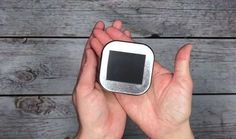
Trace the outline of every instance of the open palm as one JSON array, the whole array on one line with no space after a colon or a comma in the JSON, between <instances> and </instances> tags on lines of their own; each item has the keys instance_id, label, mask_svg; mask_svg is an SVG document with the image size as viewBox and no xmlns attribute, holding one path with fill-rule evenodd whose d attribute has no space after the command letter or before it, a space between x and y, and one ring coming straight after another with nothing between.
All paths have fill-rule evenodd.
<instances>
[{"instance_id":1,"label":"open palm","mask_svg":"<svg viewBox=\"0 0 236 139\"><path fill-rule=\"evenodd\" d=\"M188 71L187 67L181 67L182 66L187 66L190 52L191 46L184 46L179 52L176 59L176 63L175 70L174 74L164 68L159 64L155 62L153 75L152 84L150 88L146 94L139 96L131 96L120 94L116 94L118 100L131 119L135 121L140 127L149 137L156 138L160 138L165 135L179 129L182 126L189 126L189 119L191 111L192 87L192 82L191 77ZM187 71L178 71L184 69L183 68Z\"/></svg>"}]
</instances>

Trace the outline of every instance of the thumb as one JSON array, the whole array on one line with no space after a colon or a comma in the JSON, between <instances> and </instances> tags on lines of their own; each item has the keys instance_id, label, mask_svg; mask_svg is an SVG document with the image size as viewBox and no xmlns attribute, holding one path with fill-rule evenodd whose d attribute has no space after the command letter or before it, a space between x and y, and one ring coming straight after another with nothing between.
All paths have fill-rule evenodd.
<instances>
[{"instance_id":1,"label":"thumb","mask_svg":"<svg viewBox=\"0 0 236 139\"><path fill-rule=\"evenodd\" d=\"M94 88L95 84L96 75L97 61L95 53L91 50L93 49L86 49L86 60L84 65L82 65L81 69L81 73L79 81L78 80L77 90L85 90L81 92L87 93L92 92L89 90L92 90Z\"/></svg>"},{"instance_id":2,"label":"thumb","mask_svg":"<svg viewBox=\"0 0 236 139\"><path fill-rule=\"evenodd\" d=\"M190 56L192 48L192 45L191 44L187 44L185 45L179 49L179 50L176 56L175 63L174 77L177 79L191 79L189 64L190 66Z\"/></svg>"}]
</instances>

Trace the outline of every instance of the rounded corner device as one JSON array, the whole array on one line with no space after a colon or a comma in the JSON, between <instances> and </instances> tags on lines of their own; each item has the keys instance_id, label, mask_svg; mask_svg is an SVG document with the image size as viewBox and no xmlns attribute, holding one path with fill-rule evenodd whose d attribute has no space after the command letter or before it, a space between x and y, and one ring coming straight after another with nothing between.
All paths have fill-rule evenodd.
<instances>
[{"instance_id":1,"label":"rounded corner device","mask_svg":"<svg viewBox=\"0 0 236 139\"><path fill-rule=\"evenodd\" d=\"M105 45L102 53L100 67L99 81L103 88L109 91L114 92L127 94L134 95L140 95L145 93L150 87L153 68L154 56L153 52L149 46L145 44L139 43L128 42L120 41L113 41Z\"/></svg>"}]
</instances>

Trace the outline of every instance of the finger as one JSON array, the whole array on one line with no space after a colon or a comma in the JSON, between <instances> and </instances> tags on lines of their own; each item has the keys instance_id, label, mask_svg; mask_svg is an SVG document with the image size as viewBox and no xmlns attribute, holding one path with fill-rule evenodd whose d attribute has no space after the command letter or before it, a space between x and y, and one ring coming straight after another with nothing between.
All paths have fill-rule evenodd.
<instances>
[{"instance_id":1,"label":"finger","mask_svg":"<svg viewBox=\"0 0 236 139\"><path fill-rule=\"evenodd\" d=\"M98 21L95 25L91 33L90 38L89 40L92 41L90 40L94 38L93 31L96 29L104 30L105 26L106 25L102 22L104 21Z\"/></svg>"},{"instance_id":2,"label":"finger","mask_svg":"<svg viewBox=\"0 0 236 139\"><path fill-rule=\"evenodd\" d=\"M122 21L118 20L115 20L112 25L113 27L119 30L123 29L122 28Z\"/></svg>"},{"instance_id":3,"label":"finger","mask_svg":"<svg viewBox=\"0 0 236 139\"><path fill-rule=\"evenodd\" d=\"M127 37L131 38L131 34L130 31L126 30L123 32Z\"/></svg>"},{"instance_id":4,"label":"finger","mask_svg":"<svg viewBox=\"0 0 236 139\"><path fill-rule=\"evenodd\" d=\"M189 79L191 78L189 66L190 62L190 57L192 46L191 44L186 44L186 45L179 49L179 50L176 56L175 65L174 77L178 79Z\"/></svg>"},{"instance_id":5,"label":"finger","mask_svg":"<svg viewBox=\"0 0 236 139\"><path fill-rule=\"evenodd\" d=\"M105 25L103 21L98 21L95 26L94 29L99 29L104 30L105 26Z\"/></svg>"},{"instance_id":6,"label":"finger","mask_svg":"<svg viewBox=\"0 0 236 139\"><path fill-rule=\"evenodd\" d=\"M98 21L94 26L94 27L87 42L86 47L86 48L90 48L90 41L93 37L93 31L96 29L104 30L105 26L105 25L102 21Z\"/></svg>"},{"instance_id":7,"label":"finger","mask_svg":"<svg viewBox=\"0 0 236 139\"><path fill-rule=\"evenodd\" d=\"M124 33L117 29L113 27L110 27L106 29L107 34L114 40L128 41L132 41L132 39L126 36Z\"/></svg>"},{"instance_id":8,"label":"finger","mask_svg":"<svg viewBox=\"0 0 236 139\"><path fill-rule=\"evenodd\" d=\"M88 93L94 88L95 84L96 73L97 61L96 56L92 50L93 49L87 49L86 52L86 59L85 63L82 68L81 74L77 87L81 90L86 89L84 90L87 90L82 92L86 92Z\"/></svg>"},{"instance_id":9,"label":"finger","mask_svg":"<svg viewBox=\"0 0 236 139\"><path fill-rule=\"evenodd\" d=\"M103 45L101 43L97 38L93 38L91 41L91 46L95 52L98 57L100 57L102 52Z\"/></svg>"},{"instance_id":10,"label":"finger","mask_svg":"<svg viewBox=\"0 0 236 139\"><path fill-rule=\"evenodd\" d=\"M104 31L99 29L95 29L93 32L93 35L100 41L103 46L105 46L108 42L112 41L112 38Z\"/></svg>"},{"instance_id":11,"label":"finger","mask_svg":"<svg viewBox=\"0 0 236 139\"><path fill-rule=\"evenodd\" d=\"M86 55L85 57L86 53L85 55L87 49L90 49L91 47L90 43L93 38L94 38L93 33L94 30L97 29L104 30L105 26L106 25L102 22L104 21L98 21L94 26L93 31L92 31L90 36L86 43L84 50L84 51L80 67L81 67L83 67L86 60ZM82 68L80 68L80 69L79 73L78 78L80 78L82 70ZM78 79L77 82L78 84Z\"/></svg>"},{"instance_id":12,"label":"finger","mask_svg":"<svg viewBox=\"0 0 236 139\"><path fill-rule=\"evenodd\" d=\"M104 30L105 26L105 25L102 21L98 21L94 26L94 27L89 38L86 43L84 53L85 51L85 50L91 48L91 47L90 43L93 38L94 38L93 35L93 31L96 29ZM85 60L85 56L83 54L82 62L81 63L81 67L83 65Z\"/></svg>"}]
</instances>

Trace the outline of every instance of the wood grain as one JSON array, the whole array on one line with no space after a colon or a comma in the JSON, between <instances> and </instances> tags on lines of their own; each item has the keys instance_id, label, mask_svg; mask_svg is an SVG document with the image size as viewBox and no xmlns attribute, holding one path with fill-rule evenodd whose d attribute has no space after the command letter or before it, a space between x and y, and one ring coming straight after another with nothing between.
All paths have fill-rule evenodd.
<instances>
[{"instance_id":1,"label":"wood grain","mask_svg":"<svg viewBox=\"0 0 236 139\"><path fill-rule=\"evenodd\" d=\"M17 138L28 139L73 139L78 127L76 116L71 100L71 95L79 70L84 46L86 39L80 38L89 36L94 24L97 20L103 20L107 26L115 19L120 19L124 21L125 28L131 29L132 36L144 38L142 39L136 39L137 42L142 42L150 45L154 52L156 60L172 71L173 69L174 58L177 51L183 44L191 42L194 45L191 57L191 70L194 82L194 94L201 94L193 96L193 107L191 119L191 123L196 139L231 139L236 138L236 107L236 92L236 63L236 38L236 14L236 1L228 0L205 0L201 1L191 0L146 0L145 2L141 0L73 0L0 0L0 139L13 139ZM147 138L139 128L129 119L125 130L124 139L143 139ZM206 39L176 39L178 37L198 37ZM149 37L153 38L162 37L170 37L174 39L145 39L144 37ZM33 37L32 39L20 38L9 39L8 37L22 37ZM215 37L219 39L207 39L209 37ZM222 39L226 37L232 37L232 39Z\"/></svg>"},{"instance_id":2,"label":"wood grain","mask_svg":"<svg viewBox=\"0 0 236 139\"><path fill-rule=\"evenodd\" d=\"M191 121L191 125L194 132L195 137L198 139L231 139L236 138L236 126L235 122L236 110L235 108L236 104L236 96L234 95L230 95L226 96L222 95L212 95L210 96L194 96L193 99L193 103Z\"/></svg>"},{"instance_id":3,"label":"wood grain","mask_svg":"<svg viewBox=\"0 0 236 139\"><path fill-rule=\"evenodd\" d=\"M76 115L72 104L70 96L57 96L53 97L43 96L39 97L35 96L36 97L0 97L0 123L1 121L0 131L1 139L13 139L17 138L32 139L43 139L47 138L54 139L72 139L76 132L78 127L76 119ZM207 139L211 138L218 139L229 139L236 138L236 118L235 120L236 112L236 96L209 96L193 96L193 107L191 119L191 125L193 129L196 139ZM141 138L139 139L147 138L137 126L130 120L128 120L124 137L124 139Z\"/></svg>"},{"instance_id":4,"label":"wood grain","mask_svg":"<svg viewBox=\"0 0 236 139\"><path fill-rule=\"evenodd\" d=\"M75 36L79 37L84 36L88 36L94 24L98 20L104 20L107 25L111 23L115 19L120 19L124 21L125 25L128 29L131 29L135 36L150 36L173 37L236 37L236 1L228 0L206 0L202 1L188 0L168 0L164 1L160 0L147 0L144 2L141 0L99 0L95 1L73 0L54 0L50 1L46 0L10 0L0 0L0 36Z\"/></svg>"},{"instance_id":5,"label":"wood grain","mask_svg":"<svg viewBox=\"0 0 236 139\"><path fill-rule=\"evenodd\" d=\"M85 39L0 39L0 95L27 94L71 94L76 81L85 42ZM236 61L236 39L203 39L199 40L195 39L138 39L135 41L145 43L151 46L155 54L157 60L167 68L173 71L174 58L177 51L183 44L191 42L194 45L192 55L191 69L195 86L194 93L235 93L236 87L236 75L235 71L236 67L235 63Z\"/></svg>"},{"instance_id":6,"label":"wood grain","mask_svg":"<svg viewBox=\"0 0 236 139\"><path fill-rule=\"evenodd\" d=\"M76 133L78 126L76 116L73 105L71 100L71 96L46 97L46 96L34 97L0 97L0 122L1 124L0 129L0 133L1 139L16 139L14 138L23 139L73 139ZM126 128L126 132L123 138L141 138L145 137L135 124L129 120Z\"/></svg>"}]
</instances>

